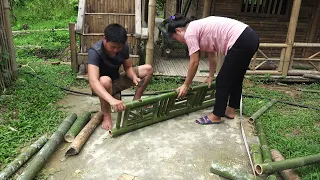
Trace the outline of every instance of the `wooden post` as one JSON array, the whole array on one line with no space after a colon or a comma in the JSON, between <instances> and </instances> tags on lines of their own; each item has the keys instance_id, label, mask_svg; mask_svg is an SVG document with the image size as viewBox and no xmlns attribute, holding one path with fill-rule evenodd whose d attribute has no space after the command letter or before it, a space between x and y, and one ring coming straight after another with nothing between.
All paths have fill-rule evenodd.
<instances>
[{"instance_id":1,"label":"wooden post","mask_svg":"<svg viewBox=\"0 0 320 180\"><path fill-rule=\"evenodd\" d=\"M156 0L149 0L148 18L148 38L146 50L146 64L148 64L153 65L153 61L154 47L154 31L155 23L156 5Z\"/></svg>"},{"instance_id":2,"label":"wooden post","mask_svg":"<svg viewBox=\"0 0 320 180\"><path fill-rule=\"evenodd\" d=\"M313 15L312 24L309 32L308 39L308 43L316 42L315 41L315 37L316 39L317 32L319 28L320 22L320 1L318 0L317 2L317 6ZM311 54L312 53L307 51L305 55L305 57L307 57L311 55Z\"/></svg>"},{"instance_id":3,"label":"wooden post","mask_svg":"<svg viewBox=\"0 0 320 180\"><path fill-rule=\"evenodd\" d=\"M300 9L302 0L294 0L290 20L289 26L287 34L287 41L286 39L287 48L285 53L284 62L283 66L282 75L286 76L288 72L291 59L291 54L295 36L296 30L299 14Z\"/></svg>"},{"instance_id":4,"label":"wooden post","mask_svg":"<svg viewBox=\"0 0 320 180\"><path fill-rule=\"evenodd\" d=\"M71 58L71 65L73 72L77 72L78 70L77 54L76 45L76 38L75 27L75 23L69 23L69 27L70 41Z\"/></svg>"},{"instance_id":5,"label":"wooden post","mask_svg":"<svg viewBox=\"0 0 320 180\"><path fill-rule=\"evenodd\" d=\"M8 0L4 0L4 4L5 24L6 32L9 44L10 52L10 59L11 65L12 77L13 79L17 78L18 74L18 70L16 60L15 54L15 50L13 41L13 37L12 32L10 20L10 8L8 2Z\"/></svg>"},{"instance_id":6,"label":"wooden post","mask_svg":"<svg viewBox=\"0 0 320 180\"><path fill-rule=\"evenodd\" d=\"M141 15L142 17L141 12L142 14L141 9L141 0L135 0L135 32L136 38L139 38L141 35Z\"/></svg>"},{"instance_id":7,"label":"wooden post","mask_svg":"<svg viewBox=\"0 0 320 180\"><path fill-rule=\"evenodd\" d=\"M204 18L210 16L211 9L212 3L213 0L205 0L204 3L203 15L202 17ZM207 54L203 51L200 51L200 57L205 57L206 55Z\"/></svg>"},{"instance_id":8,"label":"wooden post","mask_svg":"<svg viewBox=\"0 0 320 180\"><path fill-rule=\"evenodd\" d=\"M205 0L204 3L203 18L206 17L210 16L211 11L212 3L213 0Z\"/></svg>"}]
</instances>

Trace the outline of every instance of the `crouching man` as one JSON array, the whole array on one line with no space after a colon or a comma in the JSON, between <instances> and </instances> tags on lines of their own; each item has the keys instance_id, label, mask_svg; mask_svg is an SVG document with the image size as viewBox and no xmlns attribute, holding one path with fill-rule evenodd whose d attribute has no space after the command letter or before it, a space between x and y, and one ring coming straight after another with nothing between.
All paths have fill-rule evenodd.
<instances>
[{"instance_id":1,"label":"crouching man","mask_svg":"<svg viewBox=\"0 0 320 180\"><path fill-rule=\"evenodd\" d=\"M117 97L113 95L119 94L123 90L133 86L138 86L135 95L133 99L140 99L152 77L153 69L151 65L144 65L133 67L132 62L129 58L129 48L127 44L127 32L120 24L109 24L104 31L104 37L90 48L88 52L88 73L89 83L92 89L93 93L99 96L102 111L104 115L102 124L102 128L106 130L112 130L111 110L111 106L115 112L125 110L125 105L120 96ZM125 72L119 74L119 69L122 64ZM143 83L139 83L143 78Z\"/></svg>"}]
</instances>

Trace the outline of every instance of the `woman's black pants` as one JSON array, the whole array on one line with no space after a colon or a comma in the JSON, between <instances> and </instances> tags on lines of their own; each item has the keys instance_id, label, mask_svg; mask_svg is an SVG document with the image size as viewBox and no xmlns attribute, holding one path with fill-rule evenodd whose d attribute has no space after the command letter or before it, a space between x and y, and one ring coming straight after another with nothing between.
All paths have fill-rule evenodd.
<instances>
[{"instance_id":1,"label":"woman's black pants","mask_svg":"<svg viewBox=\"0 0 320 180\"><path fill-rule=\"evenodd\" d=\"M251 28L247 27L239 37L235 43L230 49L225 57L225 59L216 79L216 84L215 103L213 111L213 114L222 118L225 114L227 103L229 107L239 109L242 90L243 79L247 69L254 54L257 50L259 46L259 38L255 31Z\"/></svg>"}]
</instances>

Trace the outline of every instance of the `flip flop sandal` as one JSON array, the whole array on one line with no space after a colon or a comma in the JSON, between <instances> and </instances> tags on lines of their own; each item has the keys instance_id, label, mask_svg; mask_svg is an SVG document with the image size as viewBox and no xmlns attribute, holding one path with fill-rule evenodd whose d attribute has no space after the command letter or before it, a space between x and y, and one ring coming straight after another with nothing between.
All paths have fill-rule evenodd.
<instances>
[{"instance_id":1,"label":"flip flop sandal","mask_svg":"<svg viewBox=\"0 0 320 180\"><path fill-rule=\"evenodd\" d=\"M206 116L202 117L198 120L194 121L198 124L204 125L215 124L219 124L222 122L213 122L207 117L209 116Z\"/></svg>"}]
</instances>

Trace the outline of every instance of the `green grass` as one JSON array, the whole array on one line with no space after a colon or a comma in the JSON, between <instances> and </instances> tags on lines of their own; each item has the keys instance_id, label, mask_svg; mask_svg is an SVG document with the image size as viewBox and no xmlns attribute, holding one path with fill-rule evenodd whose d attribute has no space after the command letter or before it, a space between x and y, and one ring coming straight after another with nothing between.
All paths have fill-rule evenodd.
<instances>
[{"instance_id":1,"label":"green grass","mask_svg":"<svg viewBox=\"0 0 320 180\"><path fill-rule=\"evenodd\" d=\"M277 103L262 115L259 119L262 122L264 131L267 137L270 148L278 149L283 155L287 159L306 156L320 153L320 111L316 110L287 105L281 103ZM272 90L268 89L268 85L262 87L260 83L245 87L244 92L248 94L252 94L271 98L303 104L319 108L320 93L298 92L294 93L300 93L293 98L286 93L287 91ZM244 114L250 116L265 104L269 101L268 100L255 98L244 98ZM320 178L320 165L318 164L297 168L296 170L302 178L308 180ZM315 90L320 89L320 84L318 83L307 85L304 84L300 85L292 85L288 87L293 91L298 87L306 89L313 89Z\"/></svg>"},{"instance_id":2,"label":"green grass","mask_svg":"<svg viewBox=\"0 0 320 180\"><path fill-rule=\"evenodd\" d=\"M26 145L30 144L45 133L51 133L55 130L57 126L66 115L63 111L59 111L57 106L55 104L57 100L62 98L67 94L59 89L41 81L33 76L25 73L29 72L35 74L29 67L24 67L19 70L19 77L7 90L5 94L9 95L0 102L1 115L0 138L0 167L3 168L3 166L9 162L19 153L20 149ZM19 60L19 63L24 64L29 63L29 65L36 73L40 77L59 86L70 87L75 80L75 76L71 71L70 66L66 65L50 65L46 64L40 59L31 58L29 59Z\"/></svg>"}]
</instances>

